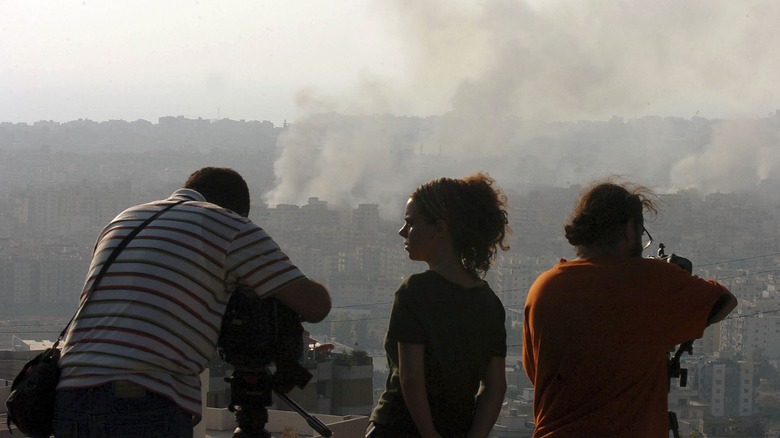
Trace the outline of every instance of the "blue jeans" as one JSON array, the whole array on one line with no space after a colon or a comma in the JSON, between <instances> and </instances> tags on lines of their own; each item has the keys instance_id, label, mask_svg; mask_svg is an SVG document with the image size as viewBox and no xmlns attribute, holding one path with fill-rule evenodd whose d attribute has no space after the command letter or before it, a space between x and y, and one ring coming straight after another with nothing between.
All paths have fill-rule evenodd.
<instances>
[{"instance_id":1,"label":"blue jeans","mask_svg":"<svg viewBox=\"0 0 780 438\"><path fill-rule=\"evenodd\" d=\"M141 388L128 382L114 382L88 388L57 390L54 417L54 437L62 438L193 438L193 419L191 414L185 412L169 399Z\"/></svg>"}]
</instances>

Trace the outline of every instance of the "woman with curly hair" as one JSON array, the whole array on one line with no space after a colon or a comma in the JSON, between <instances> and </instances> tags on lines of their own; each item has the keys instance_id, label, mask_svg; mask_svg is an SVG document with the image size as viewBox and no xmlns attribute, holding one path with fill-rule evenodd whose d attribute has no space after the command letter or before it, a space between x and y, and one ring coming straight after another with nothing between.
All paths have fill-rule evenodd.
<instances>
[{"instance_id":1,"label":"woman with curly hair","mask_svg":"<svg viewBox=\"0 0 780 438\"><path fill-rule=\"evenodd\" d=\"M403 238L410 260L426 262L429 270L409 276L396 291L385 343L389 369L385 390L371 416L367 437L486 437L494 425L502 404L506 388L505 370L506 340L504 306L483 278L490 267L498 248L509 249L505 242L509 235L506 198L488 175L478 173L462 179L438 178L420 186L412 193L406 205L405 222L399 233Z\"/></svg>"}]
</instances>

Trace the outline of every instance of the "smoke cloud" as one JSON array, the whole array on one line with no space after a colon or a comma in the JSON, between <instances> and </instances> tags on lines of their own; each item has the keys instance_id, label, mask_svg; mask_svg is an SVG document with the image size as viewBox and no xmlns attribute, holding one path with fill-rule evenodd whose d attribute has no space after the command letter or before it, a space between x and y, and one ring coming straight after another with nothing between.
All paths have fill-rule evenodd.
<instances>
[{"instance_id":1,"label":"smoke cloud","mask_svg":"<svg viewBox=\"0 0 780 438\"><path fill-rule=\"evenodd\" d=\"M300 92L297 104L303 115L280 137L281 154L275 166L277 185L267 196L268 203L303 203L311 195L335 203L375 202L396 208L416 185L438 176L460 177L479 170L488 172L505 188L582 183L617 172L644 184L661 187L727 191L746 189L775 174L780 162L776 125L764 119L780 105L780 54L772 43L780 39L780 4L769 1L660 1L644 4L628 1L603 2L490 0L479 2L397 0L373 3L375 11L406 47L406 57L398 60L406 74L402 77L386 77L380 72L367 72L342 96L326 96L313 89ZM675 115L688 123L682 135L679 120L666 118Z\"/></svg>"},{"instance_id":2,"label":"smoke cloud","mask_svg":"<svg viewBox=\"0 0 780 438\"><path fill-rule=\"evenodd\" d=\"M719 192L745 191L753 189L762 181L778 177L777 169L780 169L780 144L776 125L747 120L721 122L713 128L713 140L700 153L693 153L683 158L672 167L671 180L673 186L683 188L695 188L704 193Z\"/></svg>"}]
</instances>

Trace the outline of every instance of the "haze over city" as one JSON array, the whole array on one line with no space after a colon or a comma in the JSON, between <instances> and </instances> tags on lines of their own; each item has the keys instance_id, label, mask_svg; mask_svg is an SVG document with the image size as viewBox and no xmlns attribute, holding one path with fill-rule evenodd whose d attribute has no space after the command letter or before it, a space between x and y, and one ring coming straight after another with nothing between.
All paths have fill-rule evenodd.
<instances>
[{"instance_id":1,"label":"haze over city","mask_svg":"<svg viewBox=\"0 0 780 438\"><path fill-rule=\"evenodd\" d=\"M372 196L386 199L402 180L412 185L435 175L414 173L392 158L398 135L417 145L416 152L452 158L449 167L436 171L459 175L476 170L471 167L485 158L508 157L503 166L484 170L509 185L582 183L609 173L621 173L665 190L695 187L707 191L745 190L774 175L780 160L776 141L750 122L780 108L780 56L771 43L779 39L780 4L769 1L661 1L644 4L631 2L517 1L434 1L422 2L354 0L342 2L154 2L31 1L6 3L0 25L0 122L141 119L153 122L164 116L216 119L288 121L294 125L279 141L283 151L276 163L276 188L266 196L270 202L303 203L316 186L320 196L336 201L358 202ZM552 126L539 127L539 122L655 117L729 119L713 127L712 136L693 150L678 146L688 140L661 138L642 151L627 138L620 144L541 148L530 145L535 137L560 135ZM405 132L394 118L340 128L321 121L324 113L436 117L425 132ZM570 158L585 153L599 156L587 169L577 169ZM541 176L523 168L523 156L539 159L544 169Z\"/></svg>"}]
</instances>

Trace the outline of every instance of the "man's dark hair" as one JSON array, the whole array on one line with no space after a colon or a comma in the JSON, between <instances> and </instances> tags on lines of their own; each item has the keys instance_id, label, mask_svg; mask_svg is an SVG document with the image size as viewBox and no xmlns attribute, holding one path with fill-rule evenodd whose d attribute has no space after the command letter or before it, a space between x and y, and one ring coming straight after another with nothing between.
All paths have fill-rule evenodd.
<instances>
[{"instance_id":1,"label":"man's dark hair","mask_svg":"<svg viewBox=\"0 0 780 438\"><path fill-rule=\"evenodd\" d=\"M231 210L244 217L247 217L250 209L250 200L249 191L246 183L239 173L232 169L228 168L206 167L191 174L185 183L183 187L197 191L209 202Z\"/></svg>"},{"instance_id":2,"label":"man's dark hair","mask_svg":"<svg viewBox=\"0 0 780 438\"><path fill-rule=\"evenodd\" d=\"M632 218L641 227L644 223L643 215L644 211L658 212L658 208L652 197L652 192L645 187L628 183L618 184L610 179L593 184L580 199L574 210L570 221L564 228L567 241L577 248L578 255L581 255L581 248L609 248L618 241L623 226Z\"/></svg>"}]
</instances>

